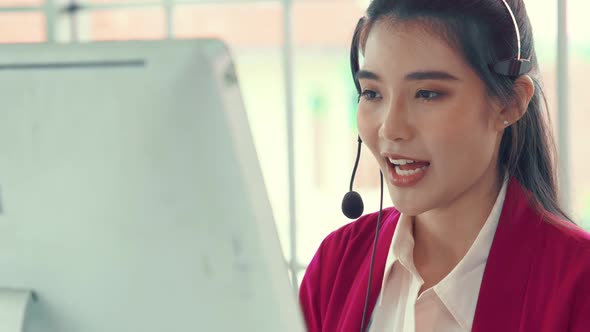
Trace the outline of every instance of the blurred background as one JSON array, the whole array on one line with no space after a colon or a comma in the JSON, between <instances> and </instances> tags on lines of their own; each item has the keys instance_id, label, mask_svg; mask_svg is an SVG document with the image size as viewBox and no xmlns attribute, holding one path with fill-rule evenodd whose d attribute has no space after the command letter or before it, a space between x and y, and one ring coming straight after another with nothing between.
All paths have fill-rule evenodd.
<instances>
[{"instance_id":1,"label":"blurred background","mask_svg":"<svg viewBox=\"0 0 590 332\"><path fill-rule=\"evenodd\" d=\"M350 75L348 60L349 46L355 24L363 14L370 0L88 0L81 2L62 0L0 0L0 43L85 43L94 41L210 37L222 38L228 43L235 58L246 108L285 256L295 285L300 281L307 265L322 239L331 231L350 222L342 214L340 208L342 196L347 190L356 150L356 93ZM590 26L586 20L590 6L587 0L525 0L534 29L537 49L556 136L560 138L560 152L562 199L578 224L590 230L590 100L584 96L590 76ZM367 213L378 210L379 169L366 152L362 157L355 187L363 195Z\"/></svg>"}]
</instances>

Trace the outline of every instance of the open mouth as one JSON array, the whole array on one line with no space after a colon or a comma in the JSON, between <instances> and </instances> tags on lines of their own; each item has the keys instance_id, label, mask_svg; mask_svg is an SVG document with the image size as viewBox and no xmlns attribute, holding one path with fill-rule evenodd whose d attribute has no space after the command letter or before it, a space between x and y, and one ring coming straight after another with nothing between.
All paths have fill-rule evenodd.
<instances>
[{"instance_id":1,"label":"open mouth","mask_svg":"<svg viewBox=\"0 0 590 332\"><path fill-rule=\"evenodd\" d=\"M411 176L423 172L430 166L430 162L417 160L405 159L401 159L385 158L390 167L396 175L401 176Z\"/></svg>"}]
</instances>

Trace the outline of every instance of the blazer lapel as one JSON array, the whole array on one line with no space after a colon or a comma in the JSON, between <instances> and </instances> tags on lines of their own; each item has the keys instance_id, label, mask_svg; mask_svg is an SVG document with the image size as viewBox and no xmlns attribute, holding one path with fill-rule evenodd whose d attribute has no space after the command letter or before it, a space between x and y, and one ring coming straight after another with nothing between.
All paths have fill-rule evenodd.
<instances>
[{"instance_id":1,"label":"blazer lapel","mask_svg":"<svg viewBox=\"0 0 590 332\"><path fill-rule=\"evenodd\" d=\"M529 199L531 194L525 191L515 179L511 179L507 191L504 205L485 269L477 303L472 330L474 332L518 331L532 262L540 242L538 239L540 232L534 230L543 220L533 209Z\"/></svg>"},{"instance_id":2,"label":"blazer lapel","mask_svg":"<svg viewBox=\"0 0 590 332\"><path fill-rule=\"evenodd\" d=\"M379 233L379 237L376 250L368 310L363 331L364 331L369 324L371 320L373 310L380 292L387 257L395 228L400 215L397 210L392 209L386 214L384 210L382 225ZM366 257L361 267L362 271L357 282L355 282L351 291L353 298L348 301L348 307L345 311L340 326L339 331L359 331L361 327L362 314L364 306L369 277L369 273L373 241L371 241L371 245Z\"/></svg>"}]
</instances>

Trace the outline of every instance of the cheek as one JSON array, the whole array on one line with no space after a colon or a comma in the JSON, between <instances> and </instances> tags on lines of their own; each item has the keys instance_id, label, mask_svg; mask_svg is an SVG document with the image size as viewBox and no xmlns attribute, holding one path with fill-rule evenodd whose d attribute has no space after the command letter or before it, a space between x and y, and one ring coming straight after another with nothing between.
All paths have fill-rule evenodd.
<instances>
[{"instance_id":1,"label":"cheek","mask_svg":"<svg viewBox=\"0 0 590 332\"><path fill-rule=\"evenodd\" d=\"M474 168L486 167L491 160L496 142L495 136L490 130L488 124L479 117L474 116L469 118L464 117L455 119L455 121L443 122L434 130L430 131L430 142L435 145L438 157L447 160L449 165L461 168L465 167Z\"/></svg>"},{"instance_id":2,"label":"cheek","mask_svg":"<svg viewBox=\"0 0 590 332\"><path fill-rule=\"evenodd\" d=\"M381 127L381 121L379 117L376 112L364 111L364 112L359 110L357 114L357 119L358 131L361 138L364 144L369 150L375 159L379 164L381 159L379 145L379 130Z\"/></svg>"},{"instance_id":3,"label":"cheek","mask_svg":"<svg viewBox=\"0 0 590 332\"><path fill-rule=\"evenodd\" d=\"M381 125L380 118L377 117L375 112L371 112L359 110L357 113L357 122L359 134L364 143L372 149L377 146L378 142L378 132Z\"/></svg>"}]
</instances>

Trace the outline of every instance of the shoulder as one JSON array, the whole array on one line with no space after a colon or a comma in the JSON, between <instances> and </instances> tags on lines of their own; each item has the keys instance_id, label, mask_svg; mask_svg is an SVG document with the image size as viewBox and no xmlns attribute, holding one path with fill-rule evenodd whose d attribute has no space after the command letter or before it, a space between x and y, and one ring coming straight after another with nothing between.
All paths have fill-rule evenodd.
<instances>
[{"instance_id":1,"label":"shoulder","mask_svg":"<svg viewBox=\"0 0 590 332\"><path fill-rule=\"evenodd\" d=\"M590 233L575 225L566 221L553 217L546 221L543 225L545 232L545 243L543 256L549 258L548 265L553 271L545 271L551 273L557 273L559 281L559 292L560 296L567 299L571 305L570 314L570 331L587 331L590 324ZM546 260L542 256L541 261Z\"/></svg>"},{"instance_id":2,"label":"shoulder","mask_svg":"<svg viewBox=\"0 0 590 332\"><path fill-rule=\"evenodd\" d=\"M379 213L377 212L362 216L355 221L343 226L329 234L321 243L307 269L306 274L316 274L321 275L329 280L333 280L332 277L342 271L350 273L360 266L363 260L366 258L374 239ZM382 218L383 224L396 222L399 212L393 208L383 209Z\"/></svg>"},{"instance_id":3,"label":"shoulder","mask_svg":"<svg viewBox=\"0 0 590 332\"><path fill-rule=\"evenodd\" d=\"M347 224L332 232L323 240L307 268L299 289L300 304L303 312L307 327L309 332L322 331L324 327L324 322L329 313L333 314L342 308L339 304L335 307L331 303L341 304L346 302L347 295L353 287L357 273L370 250L375 234L379 213L377 212L362 216L357 220ZM383 209L382 216L383 224L396 222L399 212L394 208Z\"/></svg>"},{"instance_id":4,"label":"shoulder","mask_svg":"<svg viewBox=\"0 0 590 332\"><path fill-rule=\"evenodd\" d=\"M583 290L585 301L590 303L590 233L578 226L574 224L552 215L546 215L540 225L543 235L543 243L541 251L537 253L540 265L544 271L543 274L555 278L555 283L566 293L568 288L573 294L579 294Z\"/></svg>"},{"instance_id":5,"label":"shoulder","mask_svg":"<svg viewBox=\"0 0 590 332\"><path fill-rule=\"evenodd\" d=\"M343 226L329 234L321 243L306 271L306 276L316 276L320 284L329 284L335 288L334 281L339 276L351 281L359 270L364 262L370 255L372 246L374 241L379 212L365 215L355 221ZM383 209L382 218L382 225L380 233L383 234L387 229L391 229L396 222L400 213L394 208Z\"/></svg>"},{"instance_id":6,"label":"shoulder","mask_svg":"<svg viewBox=\"0 0 590 332\"><path fill-rule=\"evenodd\" d=\"M545 236L545 247L548 252L553 252L561 259L565 259L569 258L575 261L579 264L586 265L590 268L590 233L576 225L551 214L545 214L541 227Z\"/></svg>"},{"instance_id":7,"label":"shoulder","mask_svg":"<svg viewBox=\"0 0 590 332\"><path fill-rule=\"evenodd\" d=\"M573 271L578 271L584 266L590 267L590 233L578 226L548 211L535 199L533 194L522 186L516 179L512 179L508 187L504 207L508 215L504 224L498 226L498 233L502 232L505 246L510 247L512 241L518 241L530 249L532 255L538 257L539 267L547 272L551 270L558 270L562 273Z\"/></svg>"}]
</instances>

